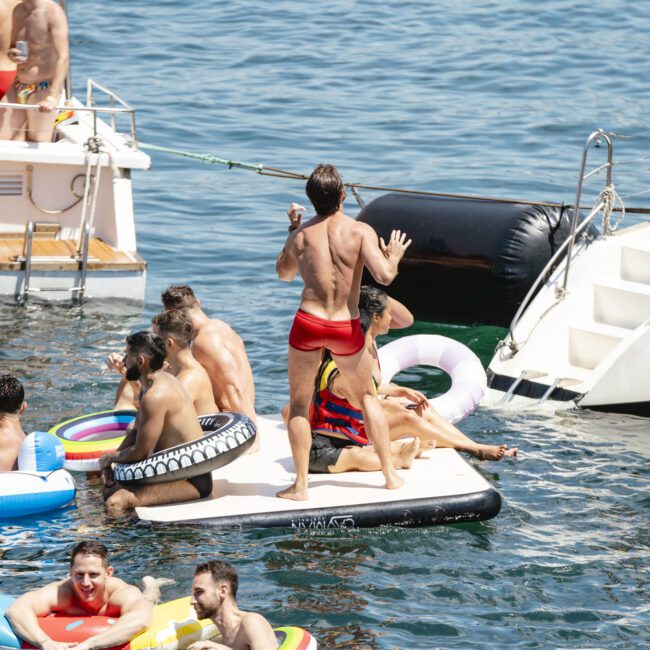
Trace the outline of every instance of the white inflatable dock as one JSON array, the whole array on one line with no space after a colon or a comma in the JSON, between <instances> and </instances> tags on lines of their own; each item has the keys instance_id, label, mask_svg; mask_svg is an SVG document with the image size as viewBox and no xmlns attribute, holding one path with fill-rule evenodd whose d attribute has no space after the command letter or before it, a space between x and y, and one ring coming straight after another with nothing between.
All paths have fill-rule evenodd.
<instances>
[{"instance_id":1,"label":"white inflatable dock","mask_svg":"<svg viewBox=\"0 0 650 650\"><path fill-rule=\"evenodd\" d=\"M407 484L398 490L386 490L381 472L363 472L309 475L309 501L299 502L277 498L275 493L291 484L294 477L293 466L286 428L279 416L259 416L261 450L255 454L242 456L230 464L213 472L214 482L213 497L174 505L136 508L139 519L151 522L202 524L240 528L267 527L287 527L301 529L364 527L387 525L419 526L487 520L497 515L501 507L501 496L482 476L455 451L450 449L434 449L415 459L411 470L399 470Z\"/></svg>"}]
</instances>

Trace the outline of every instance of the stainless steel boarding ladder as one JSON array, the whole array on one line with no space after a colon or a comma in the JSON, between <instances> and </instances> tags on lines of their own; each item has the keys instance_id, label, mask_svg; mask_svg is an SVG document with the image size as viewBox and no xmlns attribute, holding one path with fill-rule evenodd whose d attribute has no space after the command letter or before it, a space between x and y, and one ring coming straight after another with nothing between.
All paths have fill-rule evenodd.
<instances>
[{"instance_id":1,"label":"stainless steel boarding ladder","mask_svg":"<svg viewBox=\"0 0 650 650\"><path fill-rule=\"evenodd\" d=\"M72 300L82 304L85 295L88 261L88 257L91 222L86 222L83 228L77 255L74 259L79 263L80 273L79 283L75 286L69 288L53 287L31 287L33 254L33 244L35 225L33 221L29 220L26 225L22 257L17 257L17 261L24 263L24 278L22 290L16 294L16 300L18 304L24 304L30 293L49 292L67 292L72 293Z\"/></svg>"}]
</instances>

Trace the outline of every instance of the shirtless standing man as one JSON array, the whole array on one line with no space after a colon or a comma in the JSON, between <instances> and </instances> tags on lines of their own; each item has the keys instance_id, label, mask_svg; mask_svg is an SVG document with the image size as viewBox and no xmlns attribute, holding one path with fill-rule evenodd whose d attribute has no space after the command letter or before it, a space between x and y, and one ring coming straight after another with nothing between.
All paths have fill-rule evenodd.
<instances>
[{"instance_id":1,"label":"shirtless standing man","mask_svg":"<svg viewBox=\"0 0 650 650\"><path fill-rule=\"evenodd\" d=\"M20 381L11 375L0 375L0 472L17 470L17 461L21 445L25 438L25 434L20 423L20 416L25 410L27 405L24 399L24 389Z\"/></svg>"},{"instance_id":2,"label":"shirtless standing man","mask_svg":"<svg viewBox=\"0 0 650 650\"><path fill-rule=\"evenodd\" d=\"M69 62L68 26L64 10L55 0L23 0L14 8L11 41L8 53L10 60L17 64L17 75L15 81L6 94L7 102L40 106L39 110L5 109L0 116L0 139L28 140L34 142L50 142L57 114L54 109L59 102L67 73ZM25 58L16 46L16 41L27 41L29 54Z\"/></svg>"},{"instance_id":3,"label":"shirtless standing man","mask_svg":"<svg viewBox=\"0 0 650 650\"><path fill-rule=\"evenodd\" d=\"M216 319L210 319L201 308L199 299L195 296L191 287L184 285L172 285L162 293L162 303L166 310L182 310L190 319L195 332L192 347L192 354L206 370L211 381L215 401L220 410L244 413L257 425L254 405L255 399L255 387L251 368L242 339L226 322Z\"/></svg>"},{"instance_id":4,"label":"shirtless standing man","mask_svg":"<svg viewBox=\"0 0 650 650\"><path fill-rule=\"evenodd\" d=\"M150 624L152 615L152 606L144 597L140 590L113 576L114 568L108 564L108 551L104 545L95 541L85 541L77 544L72 550L70 560L70 575L67 579L55 582L19 597L7 610L6 615L18 636L32 645L43 650L89 650L122 645L133 638ZM69 615L100 615L115 618L115 623L104 631L77 644L53 641L40 627L37 618L53 612Z\"/></svg>"},{"instance_id":5,"label":"shirtless standing man","mask_svg":"<svg viewBox=\"0 0 650 650\"><path fill-rule=\"evenodd\" d=\"M198 619L210 618L220 631L219 642L207 641L198 641L189 646L187 650L277 650L277 641L273 630L267 620L259 614L240 610L236 601L238 578L236 571L228 562L213 560L196 566L192 588L192 596L190 601L196 612Z\"/></svg>"},{"instance_id":6,"label":"shirtless standing man","mask_svg":"<svg viewBox=\"0 0 650 650\"><path fill-rule=\"evenodd\" d=\"M299 273L304 283L300 306L289 336L288 370L290 389L290 405L288 430L297 477L292 486L278 493L280 497L306 501L309 457L312 436L309 421L309 408L323 348L330 351L341 373L355 389L354 405L362 410L367 434L378 456L389 489L400 488L404 482L394 468L391 457L387 419L377 399L372 377L372 361L366 350L360 325L358 307L361 277L364 265L379 284L389 285L397 275L399 262L410 243L401 231L393 231L387 246L370 226L343 214L344 186L336 167L321 164L313 171L306 185L306 193L318 214L301 225L301 213L305 208L293 203L288 212L290 222L288 238L276 262L276 269L281 280L290 281Z\"/></svg>"},{"instance_id":7,"label":"shirtless standing man","mask_svg":"<svg viewBox=\"0 0 650 650\"><path fill-rule=\"evenodd\" d=\"M143 331L126 337L127 348L124 360L127 381L140 380L143 388L140 403L133 430L129 432L117 451L104 454L99 460L104 482L103 494L109 514L122 514L138 506L147 506L173 503L207 497L212 492L212 477L210 472L191 479L149 485L116 483L109 468L114 463L132 463L141 461L162 450L199 439L204 436L190 397L176 378L162 369L165 353L163 340L150 332Z\"/></svg>"},{"instance_id":8,"label":"shirtless standing man","mask_svg":"<svg viewBox=\"0 0 650 650\"><path fill-rule=\"evenodd\" d=\"M20 0L0 0L0 100L3 98L9 88L13 85L16 75L16 64L9 58L8 53L10 46L12 33L13 15L14 8Z\"/></svg>"}]
</instances>

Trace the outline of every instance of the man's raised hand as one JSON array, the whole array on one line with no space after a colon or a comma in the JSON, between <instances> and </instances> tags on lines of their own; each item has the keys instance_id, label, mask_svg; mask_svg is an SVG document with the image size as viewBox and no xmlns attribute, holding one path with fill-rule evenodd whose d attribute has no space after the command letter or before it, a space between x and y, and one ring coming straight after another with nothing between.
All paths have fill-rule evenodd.
<instances>
[{"instance_id":1,"label":"man's raised hand","mask_svg":"<svg viewBox=\"0 0 650 650\"><path fill-rule=\"evenodd\" d=\"M381 237L380 239L380 247L385 257L394 261L399 262L403 256L406 250L413 241L410 239L406 241L407 234L399 230L393 230L387 245Z\"/></svg>"}]
</instances>

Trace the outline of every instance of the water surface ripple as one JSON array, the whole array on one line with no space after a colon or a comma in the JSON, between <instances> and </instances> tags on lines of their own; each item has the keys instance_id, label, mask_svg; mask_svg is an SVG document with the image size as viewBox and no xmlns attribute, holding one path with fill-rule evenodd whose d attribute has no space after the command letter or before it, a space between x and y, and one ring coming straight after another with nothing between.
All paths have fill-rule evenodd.
<instances>
[{"instance_id":1,"label":"water surface ripple","mask_svg":"<svg viewBox=\"0 0 650 650\"><path fill-rule=\"evenodd\" d=\"M416 189L572 202L583 140L597 126L620 133L646 132L650 92L646 74L650 20L645 2L626 0L428 2L359 0L210 2L73 0L70 4L74 84L79 92L89 76L112 88L136 106L141 141L306 172L322 160L337 163L348 180ZM170 598L188 593L193 566L202 559L224 556L235 564L242 575L241 606L262 611L273 623L309 626L324 648L642 648L650 641L649 583L650 457L647 420L620 416L519 414L482 410L462 423L464 431L482 441L505 441L522 449L519 461L475 466L505 497L502 513L488 523L412 530L390 529L300 534L285 530L240 532L188 527L151 527L104 516L95 479L80 478L78 504L54 516L0 525L0 591L14 594L64 575L69 543L84 536L108 543L119 575L134 582L146 573L176 578L163 594ZM256 376L260 412L275 413L286 399L286 337L300 288L277 281L273 261L286 236L285 208L291 200L304 201L302 184L155 154L153 171L134 175L139 246L149 265L147 300L142 313L122 307L0 307L0 367L23 378L29 395L25 426L33 430L111 404L116 379L102 369L106 353L121 348L125 334L146 325L159 308L159 293L170 282L191 282L207 311L228 320L244 336ZM418 323L413 330L454 336L474 349L486 364L503 330L489 327L455 327ZM614 182L623 196L648 190L648 163L617 166ZM448 381L438 372L419 370L403 374L406 381L428 392L445 389ZM617 161L647 156L647 139L617 142ZM647 205L647 194L627 199L629 205ZM603 182L588 186L588 202Z\"/></svg>"}]
</instances>

